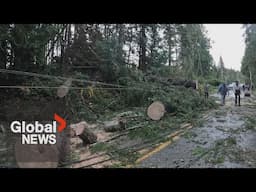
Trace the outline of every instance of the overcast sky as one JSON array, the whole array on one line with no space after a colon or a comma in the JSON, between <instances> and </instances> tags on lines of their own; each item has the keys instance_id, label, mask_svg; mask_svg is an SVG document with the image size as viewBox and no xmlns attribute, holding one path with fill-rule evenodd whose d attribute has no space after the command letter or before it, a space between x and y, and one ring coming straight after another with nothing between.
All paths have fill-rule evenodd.
<instances>
[{"instance_id":1,"label":"overcast sky","mask_svg":"<svg viewBox=\"0 0 256 192\"><path fill-rule=\"evenodd\" d=\"M213 42L211 43L212 47L210 51L217 65L218 65L219 61L219 57L222 56L224 63L225 67L227 68L231 68L236 70L240 70L242 57L243 57L245 46L243 35L244 31L244 29L242 29L242 24L205 24L205 26L208 32L208 36Z\"/></svg>"}]
</instances>

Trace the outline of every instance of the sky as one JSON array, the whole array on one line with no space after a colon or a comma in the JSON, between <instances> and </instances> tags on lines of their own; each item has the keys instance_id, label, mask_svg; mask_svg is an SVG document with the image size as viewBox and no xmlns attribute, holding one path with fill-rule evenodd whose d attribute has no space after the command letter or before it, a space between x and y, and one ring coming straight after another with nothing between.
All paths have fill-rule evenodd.
<instances>
[{"instance_id":1,"label":"sky","mask_svg":"<svg viewBox=\"0 0 256 192\"><path fill-rule=\"evenodd\" d=\"M231 69L240 70L242 58L244 54L245 45L243 36L244 30L242 27L242 24L204 24L205 27L208 32L208 36L211 40L212 42L211 43L212 47L210 50L211 55L212 55L214 60L215 60L216 65L218 65L220 56L222 56L224 64L225 67Z\"/></svg>"}]
</instances>

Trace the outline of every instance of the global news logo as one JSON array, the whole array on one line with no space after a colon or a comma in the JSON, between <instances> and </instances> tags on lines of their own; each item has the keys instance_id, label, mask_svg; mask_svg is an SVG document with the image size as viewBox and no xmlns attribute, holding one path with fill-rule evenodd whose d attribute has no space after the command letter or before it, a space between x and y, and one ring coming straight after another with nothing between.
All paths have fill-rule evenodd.
<instances>
[{"instance_id":1,"label":"global news logo","mask_svg":"<svg viewBox=\"0 0 256 192\"><path fill-rule=\"evenodd\" d=\"M57 139L56 138L56 134L57 132L61 132L65 129L66 125L66 121L58 115L55 112L54 116L54 120L56 120L49 123L43 124L38 121L36 121L33 123L26 123L26 121L13 121L10 126L11 131L16 134L21 134L21 143L24 144L30 144L34 145L39 144L49 144L53 145L56 144ZM57 124L58 122L59 126L57 128Z\"/></svg>"}]
</instances>

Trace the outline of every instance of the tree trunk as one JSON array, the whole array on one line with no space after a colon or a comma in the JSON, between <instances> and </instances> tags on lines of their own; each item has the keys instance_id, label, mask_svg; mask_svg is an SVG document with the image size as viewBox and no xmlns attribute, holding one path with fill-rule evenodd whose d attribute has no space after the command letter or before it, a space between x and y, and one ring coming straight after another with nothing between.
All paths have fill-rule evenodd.
<instances>
[{"instance_id":1,"label":"tree trunk","mask_svg":"<svg viewBox=\"0 0 256 192\"><path fill-rule=\"evenodd\" d=\"M124 37L124 25L122 24L118 24L116 25L118 36L118 44L116 52L117 54L117 60L121 65L123 62L122 63L123 59L123 53Z\"/></svg>"},{"instance_id":2,"label":"tree trunk","mask_svg":"<svg viewBox=\"0 0 256 192\"><path fill-rule=\"evenodd\" d=\"M168 61L169 67L170 67L172 63L171 60L172 60L171 53L171 45L168 45Z\"/></svg>"},{"instance_id":3,"label":"tree trunk","mask_svg":"<svg viewBox=\"0 0 256 192\"><path fill-rule=\"evenodd\" d=\"M130 63L130 59L131 49L131 44L130 42L129 47L127 58L127 63L129 64Z\"/></svg>"},{"instance_id":4,"label":"tree trunk","mask_svg":"<svg viewBox=\"0 0 256 192\"><path fill-rule=\"evenodd\" d=\"M172 48L172 37L171 24L167 24L167 37L168 51L168 62L169 68L172 64L172 50L171 52Z\"/></svg>"},{"instance_id":5,"label":"tree trunk","mask_svg":"<svg viewBox=\"0 0 256 192\"><path fill-rule=\"evenodd\" d=\"M1 46L0 49L0 59L1 57L0 62L0 67L1 69L5 69L6 68L7 60L7 45L6 41L3 41L0 46Z\"/></svg>"},{"instance_id":6,"label":"tree trunk","mask_svg":"<svg viewBox=\"0 0 256 192\"><path fill-rule=\"evenodd\" d=\"M155 52L157 41L157 28L156 24L152 24L152 43L150 49L150 61L151 65L154 63L155 55L156 50Z\"/></svg>"},{"instance_id":7,"label":"tree trunk","mask_svg":"<svg viewBox=\"0 0 256 192\"><path fill-rule=\"evenodd\" d=\"M115 119L111 121L108 121L104 122L104 130L107 132L111 132L123 130L126 128L126 124L125 120L121 119Z\"/></svg>"},{"instance_id":8,"label":"tree trunk","mask_svg":"<svg viewBox=\"0 0 256 192\"><path fill-rule=\"evenodd\" d=\"M143 24L141 24L139 45L140 49L139 54L139 66L138 68L143 71L146 71L146 26Z\"/></svg>"},{"instance_id":9,"label":"tree trunk","mask_svg":"<svg viewBox=\"0 0 256 192\"><path fill-rule=\"evenodd\" d=\"M83 131L79 136L79 138L82 139L84 144L89 144L96 143L97 141L97 137L93 132L86 128L85 127Z\"/></svg>"},{"instance_id":10,"label":"tree trunk","mask_svg":"<svg viewBox=\"0 0 256 192\"><path fill-rule=\"evenodd\" d=\"M252 75L251 70L249 70L250 78L250 91L252 87Z\"/></svg>"},{"instance_id":11,"label":"tree trunk","mask_svg":"<svg viewBox=\"0 0 256 192\"><path fill-rule=\"evenodd\" d=\"M66 48L70 47L71 43L71 34L72 36L71 31L71 24L68 24L67 27L67 41Z\"/></svg>"},{"instance_id":12,"label":"tree trunk","mask_svg":"<svg viewBox=\"0 0 256 192\"><path fill-rule=\"evenodd\" d=\"M132 45L133 37L133 33L132 29L130 29L128 30L129 34L129 46L128 57L127 55L128 59L127 57L127 62L129 65L130 61L130 57L132 50Z\"/></svg>"},{"instance_id":13,"label":"tree trunk","mask_svg":"<svg viewBox=\"0 0 256 192\"><path fill-rule=\"evenodd\" d=\"M82 139L84 144L91 144L97 142L97 136L89 129L90 125L86 122L85 121L75 124L71 124L70 126L71 130L71 134L72 138L74 136L79 136L80 139Z\"/></svg>"}]
</instances>

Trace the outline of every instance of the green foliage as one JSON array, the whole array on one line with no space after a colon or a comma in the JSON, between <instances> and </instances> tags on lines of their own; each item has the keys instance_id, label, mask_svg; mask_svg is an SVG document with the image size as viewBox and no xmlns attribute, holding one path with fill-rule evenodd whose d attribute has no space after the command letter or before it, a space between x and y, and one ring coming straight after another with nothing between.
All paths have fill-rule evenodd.
<instances>
[{"instance_id":1,"label":"green foliage","mask_svg":"<svg viewBox=\"0 0 256 192\"><path fill-rule=\"evenodd\" d=\"M105 143L97 143L91 147L90 148L91 152L94 153L102 151L107 151L113 149L113 147Z\"/></svg>"},{"instance_id":2,"label":"green foliage","mask_svg":"<svg viewBox=\"0 0 256 192\"><path fill-rule=\"evenodd\" d=\"M100 58L102 58L103 62L102 63L99 67L99 69L102 75L102 78L107 82L111 82L116 81L119 77L126 76L129 72L125 65L124 60L122 56L117 50L118 45L118 41L116 39L112 38L111 39L102 41L97 41L96 44L96 51L97 51Z\"/></svg>"},{"instance_id":3,"label":"green foliage","mask_svg":"<svg viewBox=\"0 0 256 192\"><path fill-rule=\"evenodd\" d=\"M198 146L192 150L192 155L196 156L200 156L200 157L204 155L207 151L208 150L199 146Z\"/></svg>"},{"instance_id":4,"label":"green foliage","mask_svg":"<svg viewBox=\"0 0 256 192\"><path fill-rule=\"evenodd\" d=\"M172 86L164 84L158 80L150 80L150 76L177 78L184 76L188 79L200 79L201 83L207 80L206 76L217 71L212 66L212 60L209 53L210 43L203 25L195 24L147 24L143 25L129 24L9 24L0 26L0 42L1 46L0 53L0 62L1 68L7 68L59 76L67 76L80 79L105 82L126 86L126 89L106 89L97 85L93 88L95 93L90 97L87 89L91 84L75 82L71 85L84 88L84 90L71 89L68 95L64 98L74 115L74 120L80 120L85 118L92 121L109 113L132 107L147 107L151 102L158 100L173 107L180 117L186 117L190 119L195 119L196 111L204 110L214 106L214 102L210 100L206 102L195 90ZM54 79L49 80L22 77L25 85L40 86L60 86L62 82L58 82ZM56 89L33 89L30 94L51 97L56 97ZM142 46L147 71L138 69ZM215 85L218 78L212 75L211 84ZM15 84L21 84L20 78L15 76ZM7 80L9 76L1 76Z\"/></svg>"},{"instance_id":5,"label":"green foliage","mask_svg":"<svg viewBox=\"0 0 256 192\"><path fill-rule=\"evenodd\" d=\"M256 129L255 124L256 126L256 121L254 117L248 116L247 118L246 116L245 124L245 128L248 129L255 130Z\"/></svg>"},{"instance_id":6,"label":"green foliage","mask_svg":"<svg viewBox=\"0 0 256 192\"><path fill-rule=\"evenodd\" d=\"M210 46L210 40L206 37L205 30L203 26L204 25L194 24L185 24L187 25L183 25L179 28L181 37L181 54L180 52L181 65L186 74L187 78L192 78L194 73L197 76L205 76L209 74L212 63L212 58L209 52Z\"/></svg>"},{"instance_id":7,"label":"green foliage","mask_svg":"<svg viewBox=\"0 0 256 192\"><path fill-rule=\"evenodd\" d=\"M250 83L251 79L252 81L252 83L256 84L256 78L254 75L256 71L255 63L256 61L255 53L256 47L256 25L254 24L248 24L244 26L245 28L245 44L246 42L245 52L242 61L241 72L245 75L246 79L246 81Z\"/></svg>"},{"instance_id":8,"label":"green foliage","mask_svg":"<svg viewBox=\"0 0 256 192\"><path fill-rule=\"evenodd\" d=\"M207 83L213 86L218 86L223 82L218 79L210 79L206 81L208 82Z\"/></svg>"}]
</instances>

